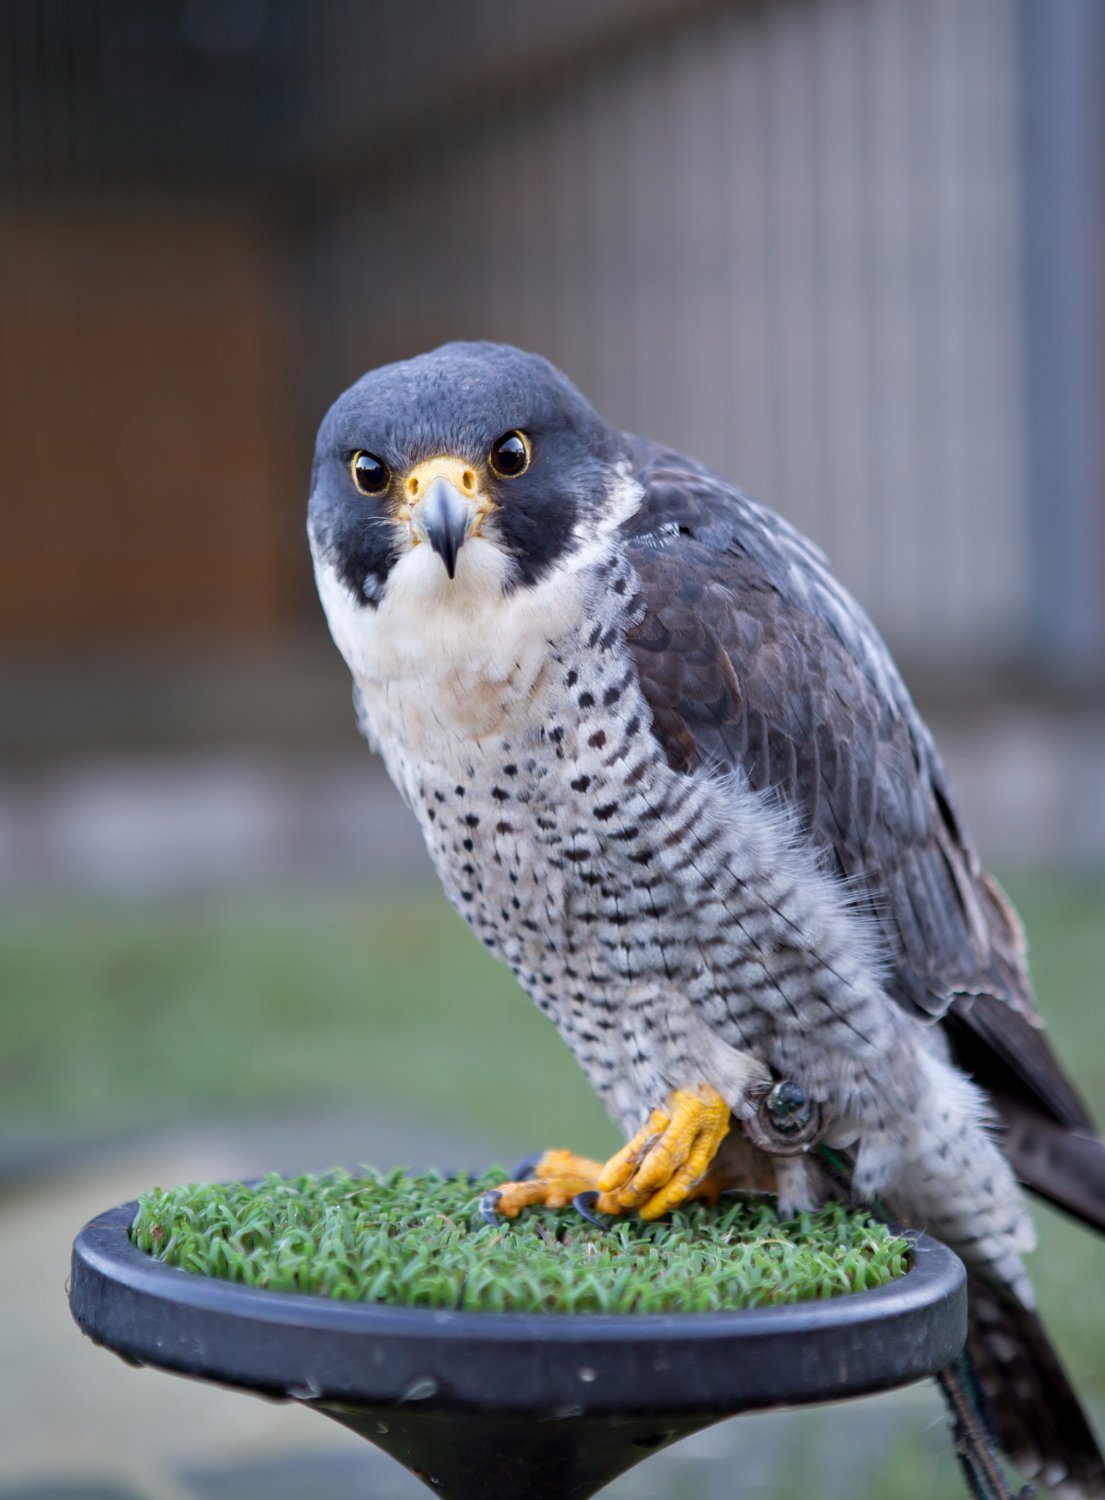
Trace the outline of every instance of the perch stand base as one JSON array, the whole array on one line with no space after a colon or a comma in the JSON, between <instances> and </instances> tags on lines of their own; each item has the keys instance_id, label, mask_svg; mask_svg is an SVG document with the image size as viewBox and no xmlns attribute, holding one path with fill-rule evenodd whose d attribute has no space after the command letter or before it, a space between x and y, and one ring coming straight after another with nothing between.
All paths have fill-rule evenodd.
<instances>
[{"instance_id":1,"label":"perch stand base","mask_svg":"<svg viewBox=\"0 0 1105 1500\"><path fill-rule=\"evenodd\" d=\"M74 1245L69 1305L84 1333L129 1361L305 1404L340 1422L391 1454L441 1496L464 1500L583 1500L650 1453L723 1417L759 1409L822 1402L900 1386L941 1371L959 1354L966 1336L966 1279L960 1260L939 1243L910 1231L912 1269L889 1286L827 1300L720 1313L597 1315L463 1313L352 1303L246 1287L165 1266L131 1245L128 1232L138 1206L132 1202L101 1215L82 1230Z\"/></svg>"}]
</instances>

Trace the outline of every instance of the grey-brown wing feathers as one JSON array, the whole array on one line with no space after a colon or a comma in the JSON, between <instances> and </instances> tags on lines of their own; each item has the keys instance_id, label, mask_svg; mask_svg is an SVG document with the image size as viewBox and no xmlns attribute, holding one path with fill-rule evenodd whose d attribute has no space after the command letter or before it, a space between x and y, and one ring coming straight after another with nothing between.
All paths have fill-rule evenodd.
<instances>
[{"instance_id":1,"label":"grey-brown wing feathers","mask_svg":"<svg viewBox=\"0 0 1105 1500\"><path fill-rule=\"evenodd\" d=\"M906 1007L944 1024L957 1060L991 1091L1010 1127L1011 1155L1028 1184L1078 1213L1061 1177L1042 1180L1034 1158L1021 1163L1014 1142L1025 1139L1036 1116L1093 1135L1087 1111L1046 1043L1033 1002L1020 923L1001 890L983 870L958 815L938 754L878 633L829 573L819 553L793 530L691 461L642 444L637 451L646 501L627 532L627 544L641 582L643 610L630 639L655 731L672 767L688 772L710 767L741 772L752 786L775 795L877 924L890 965L893 994ZM1099 1170L1105 1185L1105 1148Z\"/></svg>"},{"instance_id":2,"label":"grey-brown wing feathers","mask_svg":"<svg viewBox=\"0 0 1105 1500\"><path fill-rule=\"evenodd\" d=\"M637 452L646 499L626 538L643 594L630 640L657 737L671 766L688 774L712 768L740 772L751 786L775 795L881 932L893 995L903 1006L945 1028L955 1060L987 1090L1004 1127L1003 1146L1022 1182L1099 1229L1105 1228L1105 1147L1043 1036L1030 989L1021 924L1001 889L982 869L957 812L936 750L878 634L829 574L819 554L785 524L691 462L642 445ZM1084 1415L1036 1315L1005 1291L972 1277L969 1346L999 1440L1027 1471L1082 1497L1105 1497L1105 1468Z\"/></svg>"}]
</instances>

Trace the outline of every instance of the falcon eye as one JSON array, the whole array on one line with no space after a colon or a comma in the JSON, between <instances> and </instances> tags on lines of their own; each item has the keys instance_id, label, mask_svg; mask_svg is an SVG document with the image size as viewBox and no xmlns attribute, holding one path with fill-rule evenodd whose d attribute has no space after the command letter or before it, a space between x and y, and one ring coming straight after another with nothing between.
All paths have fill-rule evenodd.
<instances>
[{"instance_id":1,"label":"falcon eye","mask_svg":"<svg viewBox=\"0 0 1105 1500\"><path fill-rule=\"evenodd\" d=\"M350 466L354 482L359 490L365 495L378 495L386 489L390 480L390 473L385 463L374 454L362 450L355 453Z\"/></svg>"},{"instance_id":2,"label":"falcon eye","mask_svg":"<svg viewBox=\"0 0 1105 1500\"><path fill-rule=\"evenodd\" d=\"M502 478L512 478L521 475L528 468L530 460L530 446L526 437L520 431L514 430L503 435L492 445L489 456L490 467L495 474Z\"/></svg>"}]
</instances>

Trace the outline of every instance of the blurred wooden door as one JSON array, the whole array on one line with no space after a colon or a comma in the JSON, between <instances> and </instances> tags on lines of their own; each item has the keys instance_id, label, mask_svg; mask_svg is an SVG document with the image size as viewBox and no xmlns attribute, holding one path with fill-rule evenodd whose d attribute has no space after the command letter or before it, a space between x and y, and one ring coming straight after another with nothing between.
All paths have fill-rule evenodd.
<instances>
[{"instance_id":1,"label":"blurred wooden door","mask_svg":"<svg viewBox=\"0 0 1105 1500\"><path fill-rule=\"evenodd\" d=\"M0 501L5 516L0 544L0 647L83 653L91 650L272 633L303 592L295 576L307 572L301 537L309 455L294 449L288 429L291 296L278 242L225 199L208 204L192 195L160 207L145 196L105 205L88 195L53 213L47 208L9 210L0 228Z\"/></svg>"}]
</instances>

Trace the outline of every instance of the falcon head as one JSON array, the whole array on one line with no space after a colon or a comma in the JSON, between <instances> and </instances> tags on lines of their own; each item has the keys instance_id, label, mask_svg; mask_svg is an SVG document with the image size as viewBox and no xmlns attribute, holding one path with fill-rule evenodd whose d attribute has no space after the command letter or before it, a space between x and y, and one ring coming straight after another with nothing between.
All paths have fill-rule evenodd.
<instances>
[{"instance_id":1,"label":"falcon head","mask_svg":"<svg viewBox=\"0 0 1105 1500\"><path fill-rule=\"evenodd\" d=\"M361 609L378 610L399 597L421 600L427 608L493 599L537 583L559 567L570 566L634 508L636 488L629 479L626 442L548 361L504 344L450 343L430 353L368 372L340 397L321 423L313 468L308 527L321 589L342 588Z\"/></svg>"}]
</instances>

